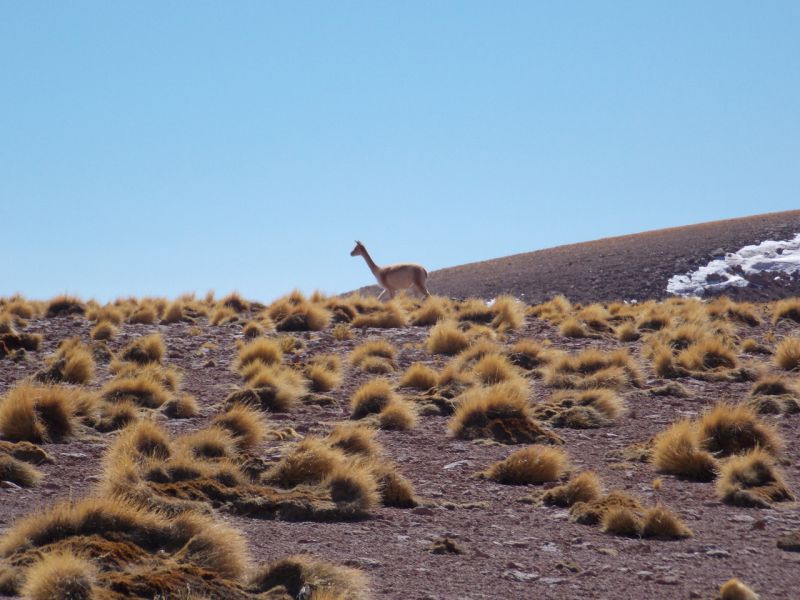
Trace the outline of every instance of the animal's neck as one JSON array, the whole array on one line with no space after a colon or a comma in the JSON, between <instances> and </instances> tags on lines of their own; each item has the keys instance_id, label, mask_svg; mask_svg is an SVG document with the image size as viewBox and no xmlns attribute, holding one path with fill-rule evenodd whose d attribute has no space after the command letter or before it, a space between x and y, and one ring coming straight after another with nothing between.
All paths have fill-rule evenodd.
<instances>
[{"instance_id":1,"label":"animal's neck","mask_svg":"<svg viewBox=\"0 0 800 600\"><path fill-rule=\"evenodd\" d=\"M380 267L374 262L365 248L364 247L364 251L362 255L364 259L371 271L375 276L376 278L380 279Z\"/></svg>"}]
</instances>

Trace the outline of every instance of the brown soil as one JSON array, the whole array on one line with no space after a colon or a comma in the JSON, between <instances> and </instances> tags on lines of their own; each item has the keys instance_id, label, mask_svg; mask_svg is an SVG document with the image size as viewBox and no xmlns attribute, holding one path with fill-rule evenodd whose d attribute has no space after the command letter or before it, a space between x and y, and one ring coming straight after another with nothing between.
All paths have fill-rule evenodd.
<instances>
[{"instance_id":1,"label":"brown soil","mask_svg":"<svg viewBox=\"0 0 800 600\"><path fill-rule=\"evenodd\" d=\"M438 270L431 273L427 284L431 293L457 298L475 297L492 298L499 294L508 293L532 303L539 303L560 293L577 302L657 299L666 297L667 282L673 275L685 273L745 246L767 240L787 240L800 232L800 210L796 210L659 230L557 247ZM800 281L791 278L776 282L770 278L754 281L750 287L731 290L725 294L740 300L760 300L800 295ZM359 291L373 293L379 288L370 286Z\"/></svg>"},{"instance_id":2,"label":"brown soil","mask_svg":"<svg viewBox=\"0 0 800 600\"><path fill-rule=\"evenodd\" d=\"M379 440L402 474L409 478L426 504L415 509L377 508L369 519L353 522L284 522L218 514L246 534L253 556L260 563L303 552L363 569L371 578L374 597L407 600L485 598L713 598L720 584L735 575L769 599L797 598L800 587L800 553L779 550L776 540L800 529L800 512L795 504L767 510L726 506L716 499L713 483L693 483L662 475L663 485L657 492L651 483L657 475L649 464L624 460L616 453L632 444L643 442L680 417L693 416L720 399L740 400L752 384L682 380L689 397L653 397L646 391L657 384L648 368L644 389L626 388L624 394L631 411L614 426L588 430L558 429L575 470L594 469L607 487L625 490L649 505L660 501L680 515L694 532L694 538L671 542L621 538L602 533L599 528L570 522L566 509L533 506L520 500L548 486L509 486L471 477L507 455L516 447L458 440L447 436L447 417L422 416L417 427L408 432L379 432ZM161 330L168 348L167 363L184 371L184 390L197 396L203 415L194 419L164 421L173 433L197 429L208 423L239 378L230 368L242 325L208 326L202 321L203 334L191 336L188 325L126 325L111 346L116 352L136 336ZM45 446L57 462L40 466L46 476L37 488L0 490L0 534L22 515L47 508L56 501L87 496L99 478L101 456L116 435L106 433L95 438ZM302 360L321 351L345 354L366 337L379 335L397 346L399 373L415 360L441 367L445 359L432 358L421 348L428 329L412 328L364 331L351 341L335 342L329 332L301 334L307 345ZM90 326L81 316L30 321L27 331L44 334L43 350L18 363L0 359L0 394L17 380L34 373L61 339L77 334L87 341ZM346 374L344 386L331 393L340 406L303 405L289 414L270 416L272 422L281 427L292 426L303 435L328 432L333 422L348 419L347 399L371 376L351 368ZM787 443L784 468L789 489L800 493L800 448L796 443L800 416L764 417L775 423ZM564 340L545 322L529 318L524 329L508 337L550 338L562 349L617 346L602 340ZM273 461L287 442L267 442L258 454ZM431 550L443 537L453 542L464 553L436 553ZM535 401L545 400L551 393L538 381L534 383ZM108 378L107 362L102 362L94 386ZM761 340L767 327L756 327L746 333ZM791 326L782 323L778 333L787 334ZM639 343L627 345L638 357ZM206 342L213 342L215 348L200 348Z\"/></svg>"}]
</instances>

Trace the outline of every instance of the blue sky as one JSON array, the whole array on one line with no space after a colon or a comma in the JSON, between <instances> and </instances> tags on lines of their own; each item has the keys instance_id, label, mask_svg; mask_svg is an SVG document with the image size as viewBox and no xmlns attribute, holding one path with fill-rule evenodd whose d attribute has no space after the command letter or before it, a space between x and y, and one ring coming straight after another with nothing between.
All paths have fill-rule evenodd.
<instances>
[{"instance_id":1,"label":"blue sky","mask_svg":"<svg viewBox=\"0 0 800 600\"><path fill-rule=\"evenodd\" d=\"M0 295L18 292L41 299L66 291L107 301L121 295L174 295L186 291L240 292L267 301L296 287L333 293L372 283L363 261L348 256L355 238L363 240L378 262L418 261L433 269L573 242L707 220L797 208L800 175L800 2L383 2L14 2L0 1L0 212L5 250L0 266Z\"/></svg>"}]
</instances>

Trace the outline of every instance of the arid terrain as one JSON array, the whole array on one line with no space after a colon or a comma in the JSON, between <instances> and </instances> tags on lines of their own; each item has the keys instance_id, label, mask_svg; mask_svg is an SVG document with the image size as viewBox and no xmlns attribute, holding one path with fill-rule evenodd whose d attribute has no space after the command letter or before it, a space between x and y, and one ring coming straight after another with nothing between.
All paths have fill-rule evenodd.
<instances>
[{"instance_id":1,"label":"arid terrain","mask_svg":"<svg viewBox=\"0 0 800 600\"><path fill-rule=\"evenodd\" d=\"M446 599L479 598L714 598L725 581L737 577L766 599L795 599L800 585L800 512L794 495L800 491L798 432L799 300L756 305L685 300L638 304L577 305L560 298L535 308L504 297L493 303L401 299L382 305L369 298L305 298L296 293L267 307L235 297L125 300L103 307L66 298L47 304L9 298L3 303L5 346L0 364L0 432L8 442L33 441L53 460L35 466L43 477L2 484L0 587L10 596L25 590L33 597L350 598ZM198 533L145 534L145 542L102 511L130 510L139 506L169 522L199 513ZM266 423L221 433L219 415L244 405ZM319 565L264 567L293 555L309 555L344 571L330 575ZM558 456L526 459L507 471L492 465L525 448ZM567 481L590 482L573 500L554 500ZM41 337L38 349L14 350L11 335ZM78 517L87 496L110 503ZM340 442L359 425L362 451ZM686 428L651 444L674 423L686 419ZM47 596L66 581L81 593ZM55 553L79 562L65 566L42 559ZM214 436L203 441L191 435L214 424ZM337 439L324 437L344 422ZM239 531L247 547L234 543ZM366 592L357 572L368 577ZM708 415L720 402L722 414Z\"/></svg>"}]
</instances>

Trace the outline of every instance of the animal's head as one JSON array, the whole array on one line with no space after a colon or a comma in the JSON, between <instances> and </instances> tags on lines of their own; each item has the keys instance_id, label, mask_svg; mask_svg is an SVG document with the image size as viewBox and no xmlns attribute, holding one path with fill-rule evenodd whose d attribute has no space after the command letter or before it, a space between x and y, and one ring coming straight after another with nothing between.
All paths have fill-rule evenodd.
<instances>
[{"instance_id":1,"label":"animal's head","mask_svg":"<svg viewBox=\"0 0 800 600\"><path fill-rule=\"evenodd\" d=\"M351 251L350 255L354 257L359 255L363 256L365 252L366 251L364 246L361 242L356 240L356 244L352 251Z\"/></svg>"}]
</instances>

